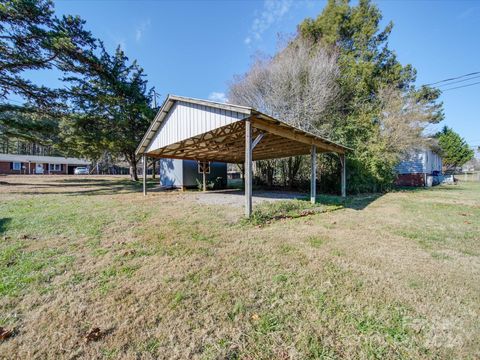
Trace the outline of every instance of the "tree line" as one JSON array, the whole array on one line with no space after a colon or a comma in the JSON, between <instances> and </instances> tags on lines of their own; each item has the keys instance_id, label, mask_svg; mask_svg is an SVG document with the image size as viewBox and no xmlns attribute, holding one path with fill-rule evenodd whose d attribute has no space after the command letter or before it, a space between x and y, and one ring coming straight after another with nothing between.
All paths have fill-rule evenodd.
<instances>
[{"instance_id":1,"label":"tree line","mask_svg":"<svg viewBox=\"0 0 480 360\"><path fill-rule=\"evenodd\" d=\"M112 55L107 51L102 41L94 37L85 27L85 21L77 16L66 15L59 17L55 15L53 2L49 0L9 0L0 2L0 131L3 137L16 138L46 146L51 146L65 155L86 157L96 161L106 152L123 157L129 164L132 179L137 180L137 159L134 152L156 112L150 107L153 89L147 88L147 81L143 70L135 61L131 62L119 46ZM53 89L33 83L25 74L26 71L39 71L56 69L61 75L63 88ZM10 101L13 95L23 100L18 104Z\"/></svg>"},{"instance_id":2,"label":"tree line","mask_svg":"<svg viewBox=\"0 0 480 360\"><path fill-rule=\"evenodd\" d=\"M229 84L229 102L251 106L300 128L329 138L352 148L347 164L349 192L383 191L391 187L395 175L394 168L405 153L416 147L430 146L426 134L430 125L439 123L444 117L440 90L427 86L415 87L416 71L411 65L402 65L387 44L394 24L381 27L382 15L378 7L369 0L361 0L355 6L347 0L330 0L316 19L305 19L298 27L296 34L283 40L277 53L272 56L258 54L247 73L234 77ZM143 70L136 61L130 61L119 46L113 54L107 51L102 41L94 37L85 27L85 21L77 16L56 16L51 0L5 0L0 3L0 135L51 147L65 154L86 157L95 161L107 153L124 159L129 163L131 178L137 181L135 150L156 112L151 106L153 89L149 87ZM257 162L257 181L270 185L296 186L308 176L308 159L298 156L284 159ZM319 154L318 170L325 192L339 189L338 158L330 154ZM53 89L32 83L25 75L25 70L59 70L64 87ZM11 104L12 95L24 100L23 104Z\"/></svg>"}]
</instances>

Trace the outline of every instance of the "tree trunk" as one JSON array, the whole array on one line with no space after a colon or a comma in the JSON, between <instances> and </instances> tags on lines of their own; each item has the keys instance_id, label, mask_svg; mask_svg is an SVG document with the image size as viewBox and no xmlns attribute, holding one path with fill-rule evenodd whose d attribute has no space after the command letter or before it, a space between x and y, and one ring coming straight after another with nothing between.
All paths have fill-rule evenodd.
<instances>
[{"instance_id":1,"label":"tree trunk","mask_svg":"<svg viewBox=\"0 0 480 360\"><path fill-rule=\"evenodd\" d=\"M132 181L138 181L137 166L137 162L135 158L129 160L129 171L130 177Z\"/></svg>"},{"instance_id":2,"label":"tree trunk","mask_svg":"<svg viewBox=\"0 0 480 360\"><path fill-rule=\"evenodd\" d=\"M302 156L296 156L294 157L290 157L288 160L288 182L290 189L294 188L296 178L300 169L300 168L303 158Z\"/></svg>"},{"instance_id":3,"label":"tree trunk","mask_svg":"<svg viewBox=\"0 0 480 360\"><path fill-rule=\"evenodd\" d=\"M272 186L273 188L273 182L275 170L276 163L275 160L268 160L266 170L266 178L267 186L271 188Z\"/></svg>"},{"instance_id":4,"label":"tree trunk","mask_svg":"<svg viewBox=\"0 0 480 360\"><path fill-rule=\"evenodd\" d=\"M239 169L241 173L241 177L243 186L245 186L245 168L244 164L237 164L237 166Z\"/></svg>"},{"instance_id":5,"label":"tree trunk","mask_svg":"<svg viewBox=\"0 0 480 360\"><path fill-rule=\"evenodd\" d=\"M294 186L294 181L295 177L294 170L294 160L291 156L288 160L288 185L291 190Z\"/></svg>"},{"instance_id":6,"label":"tree trunk","mask_svg":"<svg viewBox=\"0 0 480 360\"><path fill-rule=\"evenodd\" d=\"M273 176L274 170L273 168L269 168L267 172L267 186L271 188L272 186L273 188Z\"/></svg>"}]
</instances>

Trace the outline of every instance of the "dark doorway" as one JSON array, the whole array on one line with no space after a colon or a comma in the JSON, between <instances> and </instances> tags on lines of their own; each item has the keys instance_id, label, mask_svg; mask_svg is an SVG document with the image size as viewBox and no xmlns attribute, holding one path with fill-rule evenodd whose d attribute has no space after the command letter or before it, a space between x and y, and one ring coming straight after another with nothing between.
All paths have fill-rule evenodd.
<instances>
[{"instance_id":1,"label":"dark doorway","mask_svg":"<svg viewBox=\"0 0 480 360\"><path fill-rule=\"evenodd\" d=\"M74 169L75 171L76 166L69 165L68 168L68 174L73 175L74 173Z\"/></svg>"}]
</instances>

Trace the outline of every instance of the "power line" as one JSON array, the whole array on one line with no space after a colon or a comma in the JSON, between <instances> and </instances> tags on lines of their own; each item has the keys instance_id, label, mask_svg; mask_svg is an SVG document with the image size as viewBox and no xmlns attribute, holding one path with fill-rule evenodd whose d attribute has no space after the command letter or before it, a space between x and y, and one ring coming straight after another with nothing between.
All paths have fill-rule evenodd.
<instances>
[{"instance_id":1,"label":"power line","mask_svg":"<svg viewBox=\"0 0 480 360\"><path fill-rule=\"evenodd\" d=\"M461 78L468 77L474 75L480 74L480 71L476 71L478 72L474 72L466 74L459 76L446 79L445 79L431 83L425 85L428 86L429 86L441 83L448 82L454 80L460 79Z\"/></svg>"},{"instance_id":2,"label":"power line","mask_svg":"<svg viewBox=\"0 0 480 360\"><path fill-rule=\"evenodd\" d=\"M437 88L441 87L448 86L458 83L469 81L478 78L480 78L480 75L476 75L478 76L475 76L465 79L454 81L444 84L443 84L436 86Z\"/></svg>"},{"instance_id":3,"label":"power line","mask_svg":"<svg viewBox=\"0 0 480 360\"><path fill-rule=\"evenodd\" d=\"M480 81L473 83L464 85L451 88L449 88L441 90L443 92L451 90L459 89L461 88L473 86L479 84L480 84Z\"/></svg>"}]
</instances>

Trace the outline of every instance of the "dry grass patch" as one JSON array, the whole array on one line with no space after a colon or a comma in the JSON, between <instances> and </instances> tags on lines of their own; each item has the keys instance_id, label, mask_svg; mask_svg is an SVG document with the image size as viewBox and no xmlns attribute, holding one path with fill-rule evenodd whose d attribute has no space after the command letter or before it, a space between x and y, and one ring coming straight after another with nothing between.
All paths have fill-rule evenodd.
<instances>
[{"instance_id":1,"label":"dry grass patch","mask_svg":"<svg viewBox=\"0 0 480 360\"><path fill-rule=\"evenodd\" d=\"M242 209L225 206L200 206L191 193L152 192L145 198L138 193L139 188L120 178L7 177L2 180L0 210L0 327L14 331L13 337L0 342L0 357L7 358L211 359L426 358L478 357L480 349L479 309L480 279L480 186L473 184L350 198L344 203L334 198L319 198L321 206L344 206L336 211L265 222L261 227L240 221ZM89 342L85 337L98 329L98 337Z\"/></svg>"}]
</instances>

